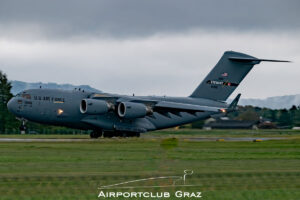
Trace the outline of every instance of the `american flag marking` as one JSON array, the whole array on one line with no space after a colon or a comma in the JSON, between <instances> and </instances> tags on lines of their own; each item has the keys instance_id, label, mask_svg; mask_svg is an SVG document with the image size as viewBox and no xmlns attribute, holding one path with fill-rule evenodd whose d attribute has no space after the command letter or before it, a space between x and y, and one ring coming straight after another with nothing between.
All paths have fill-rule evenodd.
<instances>
[{"instance_id":1,"label":"american flag marking","mask_svg":"<svg viewBox=\"0 0 300 200\"><path fill-rule=\"evenodd\" d=\"M226 73L220 74L224 77L227 77L228 75L228 73L224 72Z\"/></svg>"}]
</instances>

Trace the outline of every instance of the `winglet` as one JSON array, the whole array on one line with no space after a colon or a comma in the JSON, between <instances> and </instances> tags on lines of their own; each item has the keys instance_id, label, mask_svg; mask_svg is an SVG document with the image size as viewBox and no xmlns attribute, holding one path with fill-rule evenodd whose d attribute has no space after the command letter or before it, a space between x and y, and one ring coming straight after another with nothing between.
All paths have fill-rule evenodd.
<instances>
[{"instance_id":1,"label":"winglet","mask_svg":"<svg viewBox=\"0 0 300 200\"><path fill-rule=\"evenodd\" d=\"M219 109L219 112L222 113L227 113L235 111L239 100L241 95L240 93L239 93L230 104L227 108L223 108Z\"/></svg>"},{"instance_id":2,"label":"winglet","mask_svg":"<svg viewBox=\"0 0 300 200\"><path fill-rule=\"evenodd\" d=\"M227 112L232 111L234 111L236 108L241 95L240 92L231 103L227 109Z\"/></svg>"}]
</instances>

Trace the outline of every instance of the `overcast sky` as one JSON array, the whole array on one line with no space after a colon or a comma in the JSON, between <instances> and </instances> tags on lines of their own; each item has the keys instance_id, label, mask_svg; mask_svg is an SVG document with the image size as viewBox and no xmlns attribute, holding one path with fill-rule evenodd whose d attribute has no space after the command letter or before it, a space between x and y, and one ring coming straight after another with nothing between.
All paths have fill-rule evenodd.
<instances>
[{"instance_id":1,"label":"overcast sky","mask_svg":"<svg viewBox=\"0 0 300 200\"><path fill-rule=\"evenodd\" d=\"M290 60L294 63L263 63L255 67L245 79L233 95L241 92L244 98L262 98L266 97L300 93L300 0L294 0L250 0L205 1L197 0L81 0L24 0L20 1L10 0L0 0L0 69L7 74L9 79L31 82L50 82L78 84L87 84L106 92L142 95L188 96L197 86L211 69L226 50L240 51L259 58Z\"/></svg>"}]
</instances>

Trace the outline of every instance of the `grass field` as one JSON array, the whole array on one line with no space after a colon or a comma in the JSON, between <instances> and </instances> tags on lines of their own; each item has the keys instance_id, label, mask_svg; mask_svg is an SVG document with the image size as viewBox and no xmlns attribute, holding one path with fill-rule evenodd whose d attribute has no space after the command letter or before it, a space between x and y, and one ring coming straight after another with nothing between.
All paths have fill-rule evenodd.
<instances>
[{"instance_id":1,"label":"grass field","mask_svg":"<svg viewBox=\"0 0 300 200\"><path fill-rule=\"evenodd\" d=\"M202 199L247 199L251 200L262 199L300 199L300 133L295 131L278 133L274 131L253 133L262 136L276 136L280 135L290 138L286 140L255 142L219 142L215 141L205 142L189 141L181 139L181 135L189 133L191 138L198 133L188 131L176 132L170 130L165 132L152 132L154 138L146 137L135 139L99 139L94 141L78 142L0 142L0 199L97 199L99 191L98 187L121 182L151 177L164 176L182 176L185 169L193 170L194 174L187 176L186 183L195 187L182 187L130 189L111 189L106 191L150 191L155 192L168 191L172 194L178 190L194 192L202 191ZM201 133L205 136L209 133L216 136L239 135L244 137L248 133L244 131L213 131ZM145 186L154 185L165 186L171 183L167 181L149 181L129 186ZM176 136L180 139L167 139ZM71 136L59 136L66 139ZM77 137L87 137L85 134ZM20 136L24 138L33 136Z\"/></svg>"}]
</instances>

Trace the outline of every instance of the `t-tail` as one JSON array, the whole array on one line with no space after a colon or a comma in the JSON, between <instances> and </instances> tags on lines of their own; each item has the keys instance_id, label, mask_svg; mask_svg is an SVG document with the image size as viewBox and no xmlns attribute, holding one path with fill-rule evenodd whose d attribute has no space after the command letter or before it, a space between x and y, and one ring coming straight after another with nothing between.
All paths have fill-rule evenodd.
<instances>
[{"instance_id":1,"label":"t-tail","mask_svg":"<svg viewBox=\"0 0 300 200\"><path fill-rule=\"evenodd\" d=\"M259 64L261 61L278 62L290 62L283 60L277 60L259 59L252 56L237 52L231 51L226 51L216 65L190 96L196 98L205 98L220 101L226 101L227 99L232 93L239 85L255 64Z\"/></svg>"}]
</instances>

